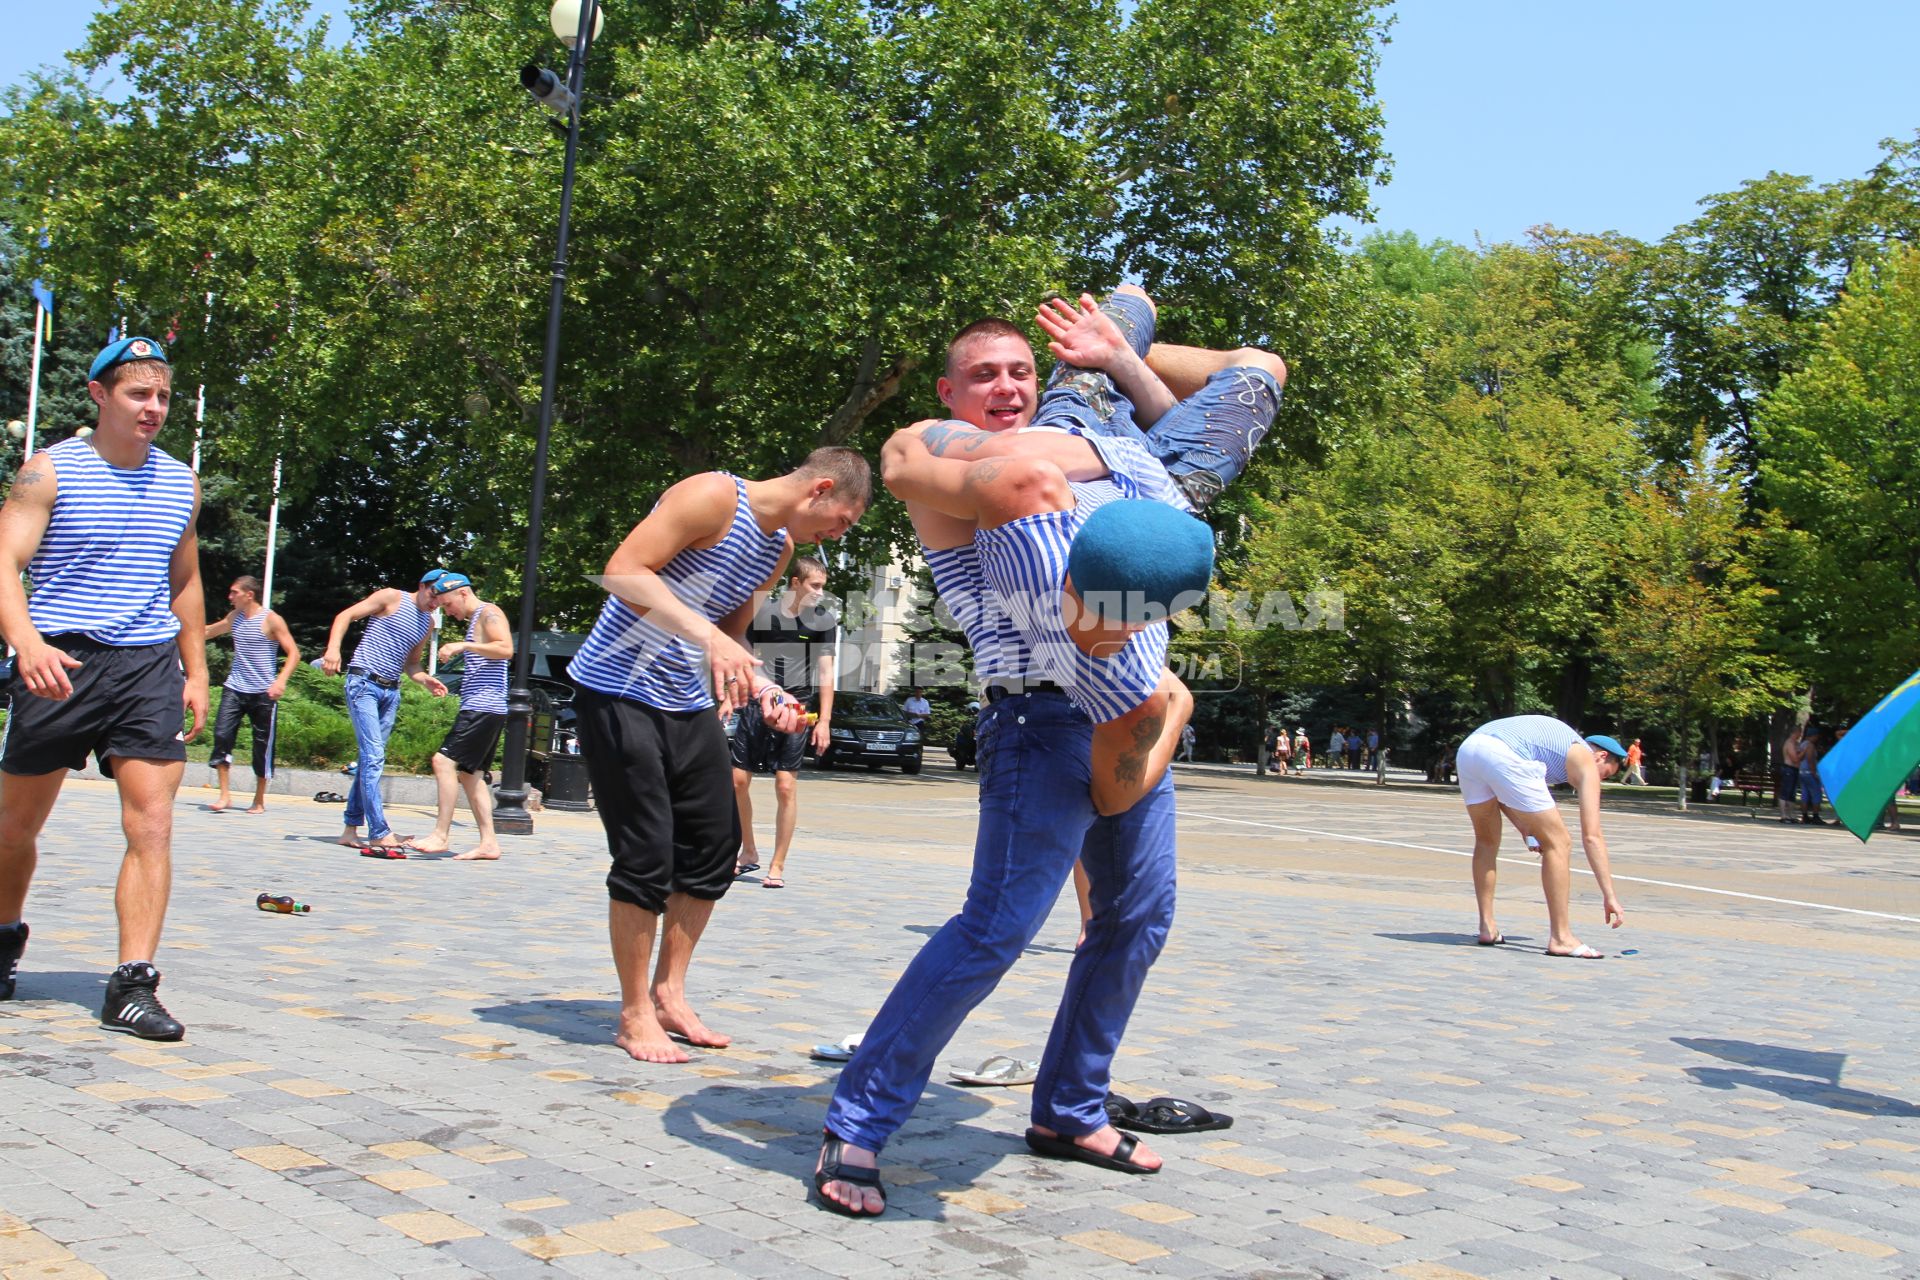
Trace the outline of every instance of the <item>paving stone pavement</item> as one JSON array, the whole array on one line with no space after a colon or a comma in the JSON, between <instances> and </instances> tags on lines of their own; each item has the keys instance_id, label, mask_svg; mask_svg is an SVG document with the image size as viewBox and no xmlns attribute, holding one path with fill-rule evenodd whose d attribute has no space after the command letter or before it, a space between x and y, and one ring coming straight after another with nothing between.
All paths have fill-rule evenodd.
<instances>
[{"instance_id":1,"label":"paving stone pavement","mask_svg":"<svg viewBox=\"0 0 1920 1280\"><path fill-rule=\"evenodd\" d=\"M1151 1140L1169 1163L1157 1177L1132 1177L1032 1158L1021 1143L1029 1091L934 1086L885 1157L891 1208L877 1223L825 1214L805 1197L833 1069L808 1060L808 1046L859 1031L915 948L959 905L971 828L972 779L937 767L921 777L809 776L786 890L743 879L717 911L692 974L695 1005L736 1043L679 1068L633 1063L609 1043L615 1006L604 932L604 848L592 816L550 814L499 863L373 862L327 843L338 813L308 801L274 802L265 818L204 812L202 791L182 793L162 996L191 1029L183 1045L150 1045L99 1031L94 1016L113 955L117 814L106 783L70 783L44 841L18 1000L0 1007L0 1275L47 1277L677 1276L1060 1275L1485 1278L1920 1276L1920 1036L1920 895L1910 838L1870 844L1764 825L1621 814L1609 828L1618 872L1699 889L1623 884L1630 929L1602 938L1591 884L1577 886L1586 940L1633 951L1596 964L1545 960L1538 887L1518 862L1501 885L1509 948L1475 948L1457 800L1185 774L1181 915L1115 1069L1119 1093L1188 1096L1237 1117L1231 1130ZM1039 1055L1077 926L1068 894L1030 953L963 1029L943 1061ZM316 906L309 917L257 913L257 891L291 892Z\"/></svg>"}]
</instances>

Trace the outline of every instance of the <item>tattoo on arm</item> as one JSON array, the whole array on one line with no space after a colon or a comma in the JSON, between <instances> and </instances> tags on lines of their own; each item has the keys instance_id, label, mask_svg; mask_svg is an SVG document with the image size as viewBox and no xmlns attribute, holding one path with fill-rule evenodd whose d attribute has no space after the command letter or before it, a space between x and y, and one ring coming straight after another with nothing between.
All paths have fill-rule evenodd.
<instances>
[{"instance_id":1,"label":"tattoo on arm","mask_svg":"<svg viewBox=\"0 0 1920 1280\"><path fill-rule=\"evenodd\" d=\"M1115 767L1117 781L1130 784L1139 782L1144 776L1147 761L1153 747L1159 738L1166 718L1164 713L1142 717L1132 728L1133 742L1119 754Z\"/></svg>"},{"instance_id":2,"label":"tattoo on arm","mask_svg":"<svg viewBox=\"0 0 1920 1280\"><path fill-rule=\"evenodd\" d=\"M991 437L991 433L945 423L938 423L924 429L921 435L922 443L930 454L937 457L947 457L949 453L966 454L974 453Z\"/></svg>"}]
</instances>

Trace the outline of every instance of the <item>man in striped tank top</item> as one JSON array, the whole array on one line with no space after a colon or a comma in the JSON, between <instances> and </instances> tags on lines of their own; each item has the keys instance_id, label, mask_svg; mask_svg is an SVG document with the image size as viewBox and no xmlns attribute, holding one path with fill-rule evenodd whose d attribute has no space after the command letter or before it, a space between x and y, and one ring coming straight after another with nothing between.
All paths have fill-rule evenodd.
<instances>
[{"instance_id":1,"label":"man in striped tank top","mask_svg":"<svg viewBox=\"0 0 1920 1280\"><path fill-rule=\"evenodd\" d=\"M441 853L449 849L457 792L464 790L479 838L476 848L455 856L455 860L497 860L501 854L492 819L492 795L482 776L489 767L506 721L509 668L514 649L510 629L500 608L479 598L465 574L450 571L436 582L438 607L466 626L463 640L443 642L437 653L441 665L462 657L458 716L432 759L438 802L436 826L430 835L405 842L410 852Z\"/></svg>"},{"instance_id":2,"label":"man in striped tank top","mask_svg":"<svg viewBox=\"0 0 1920 1280\"><path fill-rule=\"evenodd\" d=\"M1159 1157L1109 1124L1104 1108L1113 1054L1171 923L1174 900L1174 808L1167 767L1192 700L1164 669L1165 629L1133 616L1079 615L1094 631L1064 627L1057 611L1029 607L1082 585L1105 591L1117 581L1066 562L1085 527L1137 589L1159 568L1091 527L1099 509L1124 497L1154 500L1131 545L1152 546L1157 530L1210 559L1211 534L1189 515L1240 473L1276 411L1285 364L1263 351L1210 352L1152 345L1153 307L1143 291L1125 286L1104 305L1050 303L1039 317L1063 363L1043 396L1026 336L1004 320L977 321L954 338L938 391L957 421L920 423L891 439L881 461L888 486L905 501L944 600L955 595L990 699L978 729L981 809L973 879L963 910L924 946L887 1000L839 1079L814 1182L827 1207L864 1217L884 1210L877 1153L913 1110L940 1050L1040 928L1077 861L1087 871L1089 915L1035 1085L1029 1145L1037 1153L1142 1175L1159 1169ZM1118 517L1148 504L1108 507Z\"/></svg>"},{"instance_id":3,"label":"man in striped tank top","mask_svg":"<svg viewBox=\"0 0 1920 1280\"><path fill-rule=\"evenodd\" d=\"M260 581L248 574L235 580L229 589L230 614L206 628L208 641L231 634L234 642L234 656L215 721L212 763L219 779L219 798L207 807L217 813L231 806L230 781L231 756L243 717L251 726L255 792L248 814L264 814L267 785L273 766L273 736L278 704L300 662L300 653L283 618L260 603ZM285 655L276 676L274 662L276 653Z\"/></svg>"},{"instance_id":4,"label":"man in striped tank top","mask_svg":"<svg viewBox=\"0 0 1920 1280\"><path fill-rule=\"evenodd\" d=\"M447 686L423 669L424 652L432 632L437 583L448 571L436 568L423 575L413 592L382 588L334 617L321 668L329 675L342 673L341 649L351 623L365 618L366 626L351 661L345 664L345 699L358 746L358 763L346 804L343 829L338 844L366 849L396 849L402 843L387 823L380 791L387 745L397 719L403 676L425 687L434 697L445 697ZM363 842L358 833L363 819L369 829Z\"/></svg>"},{"instance_id":5,"label":"man in striped tank top","mask_svg":"<svg viewBox=\"0 0 1920 1280\"><path fill-rule=\"evenodd\" d=\"M91 752L117 784L127 845L116 888L120 962L107 981L100 1026L154 1040L179 1040L185 1029L156 998L160 974L153 964L170 895L172 808L184 771L185 743L203 729L208 705L204 606L197 552L198 481L188 468L152 445L169 412L171 377L164 350L150 338L128 338L109 345L93 361L88 389L100 412L91 437L66 439L24 463L0 514L0 632L17 653L10 716L0 748L0 999L12 997L29 930L21 917L37 858L37 840L69 770L81 768ZM181 731L183 707L191 716L191 731ZM23 572L34 582L30 599L21 583Z\"/></svg>"},{"instance_id":6,"label":"man in striped tank top","mask_svg":"<svg viewBox=\"0 0 1920 1280\"><path fill-rule=\"evenodd\" d=\"M1610 863L1600 821L1601 784L1618 772L1626 752L1614 738L1602 735L1583 736L1562 721L1543 715L1520 715L1490 722L1473 731L1459 747L1456 758L1459 786L1474 829L1472 872L1479 913L1479 945L1492 947L1506 942L1495 921L1495 889L1503 813L1530 844L1536 844L1551 927L1546 955L1599 960L1604 953L1581 942L1572 932L1570 902L1570 834L1548 789L1552 785L1571 784L1577 796L1585 857L1603 896L1603 921L1614 929L1625 921L1611 878Z\"/></svg>"},{"instance_id":7,"label":"man in striped tank top","mask_svg":"<svg viewBox=\"0 0 1920 1280\"><path fill-rule=\"evenodd\" d=\"M689 962L716 902L731 887L741 836L722 716L752 698L775 733L803 728L804 709L764 676L743 643L752 617L778 581L795 545L842 537L865 511L871 486L868 464L855 450L834 446L815 450L793 473L752 482L719 471L695 475L670 487L610 558L602 582L610 596L568 670L581 689L576 702L581 750L613 862L607 878L610 935L621 991L622 1010L615 1041L636 1060L667 1063L688 1061L674 1037L696 1046L725 1047L731 1039L706 1027L686 1001ZM658 961L648 976L656 931L661 934Z\"/></svg>"}]
</instances>

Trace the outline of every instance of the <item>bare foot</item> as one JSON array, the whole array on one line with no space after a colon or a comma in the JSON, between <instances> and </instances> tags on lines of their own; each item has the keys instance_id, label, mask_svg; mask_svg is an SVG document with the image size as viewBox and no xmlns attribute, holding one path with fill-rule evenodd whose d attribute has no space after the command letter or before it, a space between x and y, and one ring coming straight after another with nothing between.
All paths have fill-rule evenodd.
<instances>
[{"instance_id":1,"label":"bare foot","mask_svg":"<svg viewBox=\"0 0 1920 1280\"><path fill-rule=\"evenodd\" d=\"M644 1008L631 1014L623 1012L614 1042L637 1061L671 1064L690 1062L690 1055L669 1039L667 1034L650 1010Z\"/></svg>"},{"instance_id":2,"label":"bare foot","mask_svg":"<svg viewBox=\"0 0 1920 1280\"><path fill-rule=\"evenodd\" d=\"M448 840L432 835L426 837L415 837L404 841L404 847L411 852L428 853L440 853L447 852L450 847Z\"/></svg>"},{"instance_id":3,"label":"bare foot","mask_svg":"<svg viewBox=\"0 0 1920 1280\"><path fill-rule=\"evenodd\" d=\"M653 1003L659 1026L668 1034L679 1036L695 1046L711 1048L725 1048L731 1044L730 1036L709 1030L683 999L664 999L656 994Z\"/></svg>"},{"instance_id":4,"label":"bare foot","mask_svg":"<svg viewBox=\"0 0 1920 1280\"><path fill-rule=\"evenodd\" d=\"M363 843L358 834L358 827L345 827L336 843L344 847L357 848L362 847Z\"/></svg>"},{"instance_id":5,"label":"bare foot","mask_svg":"<svg viewBox=\"0 0 1920 1280\"><path fill-rule=\"evenodd\" d=\"M821 1184L820 1194L825 1198L861 1216L879 1215L885 1209L885 1199L879 1188L862 1186L848 1182L835 1180ZM847 1167L869 1169L877 1168L877 1154L843 1142L840 1153L840 1165ZM826 1150L824 1143L816 1165L816 1174L823 1168Z\"/></svg>"},{"instance_id":6,"label":"bare foot","mask_svg":"<svg viewBox=\"0 0 1920 1280\"><path fill-rule=\"evenodd\" d=\"M253 815L263 815L266 811L264 804L255 804L248 807L245 811L246 814Z\"/></svg>"},{"instance_id":7,"label":"bare foot","mask_svg":"<svg viewBox=\"0 0 1920 1280\"><path fill-rule=\"evenodd\" d=\"M216 812L221 812L229 808L232 802L230 797L224 796L219 799L209 803L207 807L209 811Z\"/></svg>"},{"instance_id":8,"label":"bare foot","mask_svg":"<svg viewBox=\"0 0 1920 1280\"><path fill-rule=\"evenodd\" d=\"M479 846L470 851L455 855L454 860L498 860L501 855L501 848L496 844Z\"/></svg>"},{"instance_id":9,"label":"bare foot","mask_svg":"<svg viewBox=\"0 0 1920 1280\"><path fill-rule=\"evenodd\" d=\"M1112 1156L1123 1138L1130 1136L1109 1125L1092 1133L1071 1138L1076 1145L1106 1156ZM1161 1159L1142 1142L1138 1142L1129 1158L1129 1162L1144 1169L1157 1170L1163 1165ZM1059 1136L1056 1132L1043 1126L1034 1125L1034 1131L1044 1136L1055 1138Z\"/></svg>"}]
</instances>

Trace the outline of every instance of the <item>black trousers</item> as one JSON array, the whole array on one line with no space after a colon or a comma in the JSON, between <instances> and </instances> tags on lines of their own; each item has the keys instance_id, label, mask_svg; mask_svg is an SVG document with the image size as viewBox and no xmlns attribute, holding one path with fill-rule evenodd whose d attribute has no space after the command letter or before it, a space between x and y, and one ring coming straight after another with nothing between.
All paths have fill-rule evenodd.
<instances>
[{"instance_id":1,"label":"black trousers","mask_svg":"<svg viewBox=\"0 0 1920 1280\"><path fill-rule=\"evenodd\" d=\"M705 900L719 900L733 883L734 862L741 840L726 734L713 708L690 711L668 711L583 688L575 700L579 740L597 810L607 834L612 863L606 882L610 898L659 914L675 891Z\"/></svg>"}]
</instances>

